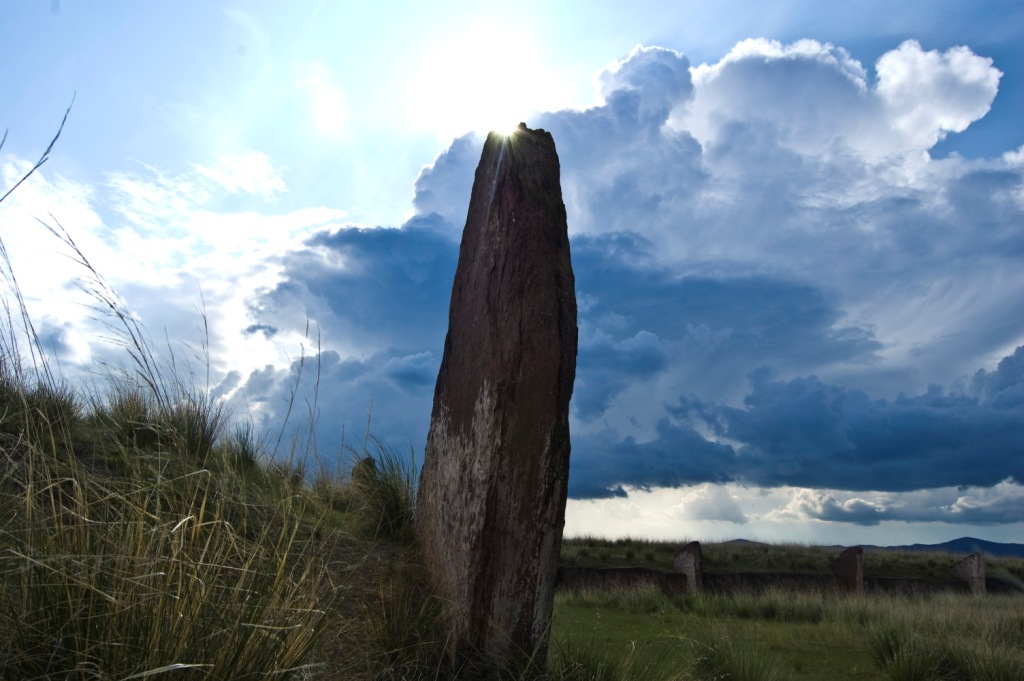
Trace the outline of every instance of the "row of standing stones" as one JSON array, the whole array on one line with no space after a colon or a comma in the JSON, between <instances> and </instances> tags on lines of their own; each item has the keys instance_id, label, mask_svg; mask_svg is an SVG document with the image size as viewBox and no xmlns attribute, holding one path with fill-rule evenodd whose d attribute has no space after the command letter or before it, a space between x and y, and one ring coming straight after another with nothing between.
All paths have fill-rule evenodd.
<instances>
[{"instance_id":1,"label":"row of standing stones","mask_svg":"<svg viewBox=\"0 0 1024 681\"><path fill-rule=\"evenodd\" d=\"M702 552L700 543L695 541L686 545L676 556L674 562L675 573L639 567L591 568L583 567L559 568L557 583L560 588L575 590L590 588L618 588L652 584L669 594L699 592L703 590L728 593L744 589L768 587L833 589L852 593L889 592L965 591L977 595L985 595L989 590L1000 591L1013 590L1001 580L987 580L983 553L974 553L955 562L949 570L953 580L865 577L863 547L846 547L833 562L831 575L762 572L752 573L705 573L702 569Z\"/></svg>"}]
</instances>

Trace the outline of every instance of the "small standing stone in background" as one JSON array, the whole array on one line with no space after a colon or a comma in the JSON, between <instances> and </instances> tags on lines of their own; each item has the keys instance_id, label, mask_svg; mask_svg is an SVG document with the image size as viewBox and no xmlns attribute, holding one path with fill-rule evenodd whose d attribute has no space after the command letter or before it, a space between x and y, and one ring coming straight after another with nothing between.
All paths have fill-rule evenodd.
<instances>
[{"instance_id":1,"label":"small standing stone in background","mask_svg":"<svg viewBox=\"0 0 1024 681\"><path fill-rule=\"evenodd\" d=\"M701 562L702 552L700 543L697 541L692 541L683 548L677 555L674 560L674 565L676 572L686 575L689 587L694 593L699 592L702 588L702 580L703 582Z\"/></svg>"},{"instance_id":2,"label":"small standing stone in background","mask_svg":"<svg viewBox=\"0 0 1024 681\"><path fill-rule=\"evenodd\" d=\"M986 584L986 578L984 557L982 553L977 552L968 556L954 565L951 570L952 574L959 579L967 582L971 593L975 595L984 595L987 593Z\"/></svg>"},{"instance_id":3,"label":"small standing stone in background","mask_svg":"<svg viewBox=\"0 0 1024 681\"><path fill-rule=\"evenodd\" d=\"M832 566L833 573L839 580L845 589L853 593L864 593L863 547L857 546L845 549L834 562Z\"/></svg>"}]
</instances>

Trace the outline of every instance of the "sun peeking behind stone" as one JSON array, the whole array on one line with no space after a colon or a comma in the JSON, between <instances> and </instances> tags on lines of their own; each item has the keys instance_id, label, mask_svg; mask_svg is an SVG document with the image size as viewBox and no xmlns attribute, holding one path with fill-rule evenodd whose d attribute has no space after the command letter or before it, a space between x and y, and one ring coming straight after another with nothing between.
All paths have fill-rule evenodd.
<instances>
[{"instance_id":1,"label":"sun peeking behind stone","mask_svg":"<svg viewBox=\"0 0 1024 681\"><path fill-rule=\"evenodd\" d=\"M501 135L510 140L515 137L518 133L529 130L525 122L521 122L516 125L508 128L497 128L491 131Z\"/></svg>"}]
</instances>

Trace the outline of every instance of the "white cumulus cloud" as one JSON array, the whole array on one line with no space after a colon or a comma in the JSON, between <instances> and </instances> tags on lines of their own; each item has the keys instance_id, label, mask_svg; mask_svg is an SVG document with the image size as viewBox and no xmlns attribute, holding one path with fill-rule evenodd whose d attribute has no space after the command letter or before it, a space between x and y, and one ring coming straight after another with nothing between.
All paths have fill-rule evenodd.
<instances>
[{"instance_id":1,"label":"white cumulus cloud","mask_svg":"<svg viewBox=\"0 0 1024 681\"><path fill-rule=\"evenodd\" d=\"M754 125L771 135L783 147L808 156L856 154L872 162L888 162L906 156L915 161L949 132L959 132L988 112L997 91L1001 73L987 57L977 56L968 47L954 47L944 52L924 50L918 42L910 40L881 56L875 66L877 81L873 85L866 69L844 49L808 39L787 45L763 39L744 40L715 64L694 67L694 100L677 110L671 122L674 127L689 131L705 146L725 143L736 127Z\"/></svg>"},{"instance_id":2,"label":"white cumulus cloud","mask_svg":"<svg viewBox=\"0 0 1024 681\"><path fill-rule=\"evenodd\" d=\"M910 147L928 149L950 132L960 132L987 113L996 94L1002 73L994 67L992 59L975 55L968 47L960 46L941 52L937 50L924 51L918 41L910 40L882 56L876 65L878 81L877 92L884 104L891 126L903 136Z\"/></svg>"}]
</instances>

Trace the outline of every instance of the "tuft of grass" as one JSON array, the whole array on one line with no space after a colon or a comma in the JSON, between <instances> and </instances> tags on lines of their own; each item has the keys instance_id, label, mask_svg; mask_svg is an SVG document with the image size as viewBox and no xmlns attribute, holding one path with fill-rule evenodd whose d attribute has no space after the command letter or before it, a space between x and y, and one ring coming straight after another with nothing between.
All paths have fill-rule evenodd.
<instances>
[{"instance_id":1,"label":"tuft of grass","mask_svg":"<svg viewBox=\"0 0 1024 681\"><path fill-rule=\"evenodd\" d=\"M868 636L868 647L877 668L884 670L891 666L910 646L913 635L906 623L899 623L895 621L886 621L875 626Z\"/></svg>"},{"instance_id":2,"label":"tuft of grass","mask_svg":"<svg viewBox=\"0 0 1024 681\"><path fill-rule=\"evenodd\" d=\"M55 433L65 431L77 422L82 413L82 404L75 390L66 383L48 380L42 377L33 382L15 374L15 363L6 358L0 358L0 372L7 374L4 379L0 379L0 434L17 438L27 438L35 442L45 441Z\"/></svg>"},{"instance_id":3,"label":"tuft of grass","mask_svg":"<svg viewBox=\"0 0 1024 681\"><path fill-rule=\"evenodd\" d=\"M224 451L229 465L235 470L242 473L253 471L258 468L259 464L267 459L265 441L260 437L251 421L247 421L236 425L231 437L224 445Z\"/></svg>"},{"instance_id":4,"label":"tuft of grass","mask_svg":"<svg viewBox=\"0 0 1024 681\"><path fill-rule=\"evenodd\" d=\"M867 644L877 668L888 681L963 679L971 681L1007 681L1024 678L1024 651L1017 643L1001 640L1000 633L1009 623L1020 622L1020 613L993 612L994 618L971 625L970 613L960 609L955 616L920 618L925 608L919 603L907 611L879 622L872 628Z\"/></svg>"},{"instance_id":5,"label":"tuft of grass","mask_svg":"<svg viewBox=\"0 0 1024 681\"><path fill-rule=\"evenodd\" d=\"M699 653L690 668L691 678L695 681L717 681L721 679L732 681L779 681L784 678L783 665L779 659L763 650L760 646L739 642L729 639L723 639L714 643L698 643Z\"/></svg>"},{"instance_id":6,"label":"tuft of grass","mask_svg":"<svg viewBox=\"0 0 1024 681\"><path fill-rule=\"evenodd\" d=\"M652 614L662 612L673 607L672 603L664 594L661 589L653 585L644 585L627 588L597 589L583 589L572 591L560 591L556 593L555 600L556 604L563 604L575 607L585 607L597 609L610 608L633 614Z\"/></svg>"},{"instance_id":7,"label":"tuft of grass","mask_svg":"<svg viewBox=\"0 0 1024 681\"><path fill-rule=\"evenodd\" d=\"M359 527L364 534L374 539L385 539L411 545L414 539L415 488L414 483L416 474L412 449L407 458L403 458L392 447L372 436L369 440L370 448L365 447L357 454L350 483L352 509L359 520Z\"/></svg>"},{"instance_id":8,"label":"tuft of grass","mask_svg":"<svg viewBox=\"0 0 1024 681\"><path fill-rule=\"evenodd\" d=\"M381 585L376 597L370 599L360 619L359 640L362 646L355 658L352 669L346 671L354 677L386 681L413 681L433 679L456 678L451 647L442 634L446 629L444 604L430 593L413 563L397 569L391 578Z\"/></svg>"},{"instance_id":9,"label":"tuft of grass","mask_svg":"<svg viewBox=\"0 0 1024 681\"><path fill-rule=\"evenodd\" d=\"M606 648L601 646L592 638L588 640L577 638L554 641L550 669L550 681L652 681L666 677L658 662L640 663L635 654L635 646L631 646L624 655L615 655Z\"/></svg>"},{"instance_id":10,"label":"tuft of grass","mask_svg":"<svg viewBox=\"0 0 1024 681\"><path fill-rule=\"evenodd\" d=\"M161 410L158 421L161 432L168 438L168 445L177 449L187 459L205 464L219 437L224 423L225 417L221 403L212 402L205 391L185 389L179 386L175 391L174 399L166 403Z\"/></svg>"},{"instance_id":11,"label":"tuft of grass","mask_svg":"<svg viewBox=\"0 0 1024 681\"><path fill-rule=\"evenodd\" d=\"M123 379L112 378L107 384L106 395L93 397L92 420L122 446L136 450L152 448L159 442L156 413L157 405L154 399L140 386Z\"/></svg>"}]
</instances>

